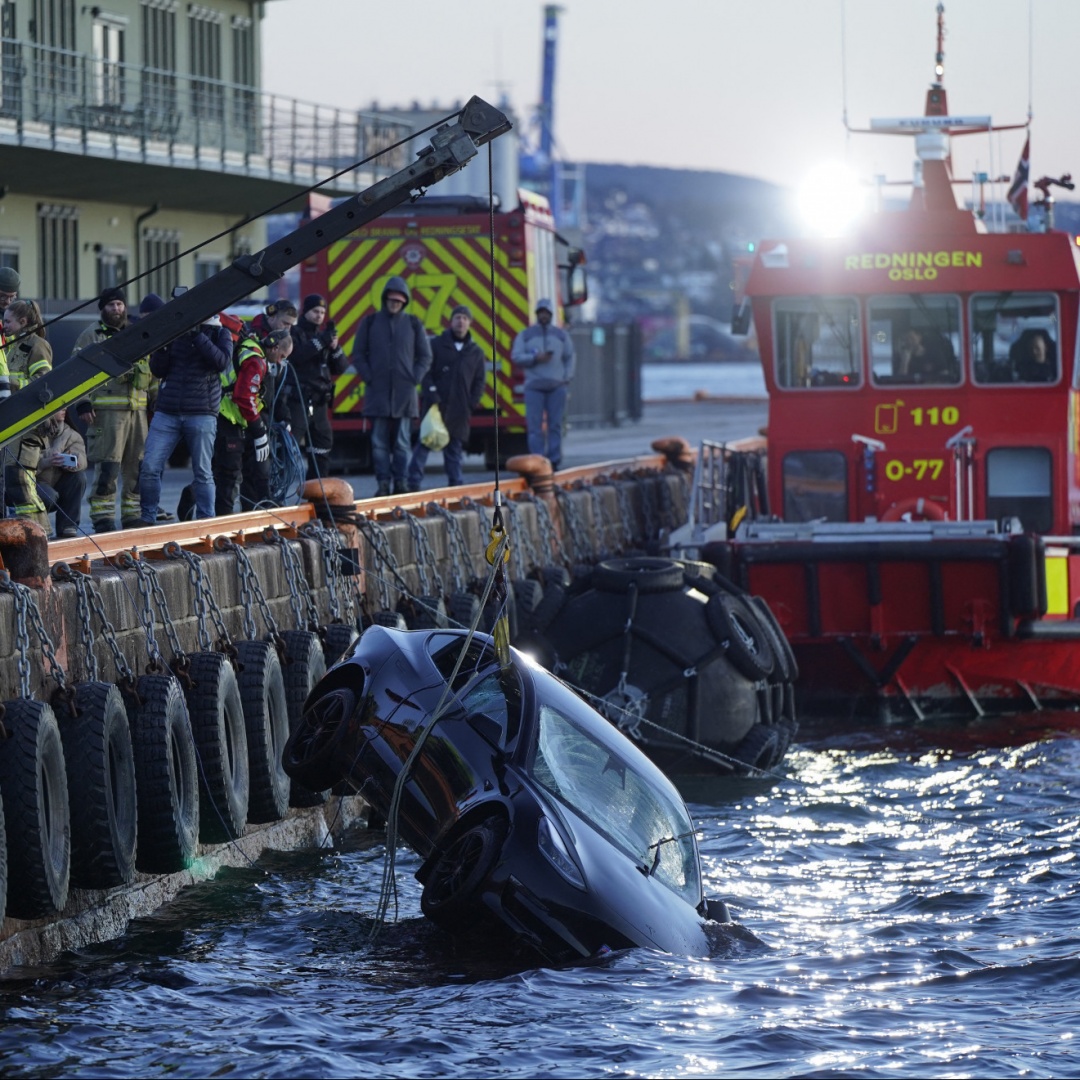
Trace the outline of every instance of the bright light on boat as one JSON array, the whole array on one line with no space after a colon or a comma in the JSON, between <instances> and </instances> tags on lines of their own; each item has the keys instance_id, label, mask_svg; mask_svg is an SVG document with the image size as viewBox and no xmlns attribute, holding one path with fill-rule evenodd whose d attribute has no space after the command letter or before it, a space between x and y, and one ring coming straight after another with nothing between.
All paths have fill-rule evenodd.
<instances>
[{"instance_id":1,"label":"bright light on boat","mask_svg":"<svg viewBox=\"0 0 1080 1080\"><path fill-rule=\"evenodd\" d=\"M816 234L828 236L836 236L848 231L863 210L866 193L853 171L844 164L836 162L826 162L814 167L804 180L798 191L798 205L804 219Z\"/></svg>"}]
</instances>

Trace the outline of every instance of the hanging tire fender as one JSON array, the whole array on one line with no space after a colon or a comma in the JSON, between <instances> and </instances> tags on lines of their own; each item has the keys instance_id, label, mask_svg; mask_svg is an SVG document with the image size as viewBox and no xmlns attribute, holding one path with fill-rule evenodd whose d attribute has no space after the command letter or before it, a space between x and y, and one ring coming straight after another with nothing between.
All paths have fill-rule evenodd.
<instances>
[{"instance_id":1,"label":"hanging tire fender","mask_svg":"<svg viewBox=\"0 0 1080 1080\"><path fill-rule=\"evenodd\" d=\"M67 901L70 878L70 816L68 791L61 735L53 710L48 704L26 698L5 702L4 725L9 736L0 746L0 796L3 802L8 881L7 914L22 919L40 918L60 912Z\"/></svg>"},{"instance_id":2,"label":"hanging tire fender","mask_svg":"<svg viewBox=\"0 0 1080 1080\"><path fill-rule=\"evenodd\" d=\"M356 628L350 625L342 623L330 623L321 630L325 660L327 668L331 667L345 656L350 654L358 635Z\"/></svg>"},{"instance_id":3,"label":"hanging tire fender","mask_svg":"<svg viewBox=\"0 0 1080 1080\"><path fill-rule=\"evenodd\" d=\"M310 631L292 630L283 633L286 660L283 670L283 674L290 735L298 727L308 698L326 671L325 655L319 637ZM327 797L327 791L314 791L292 780L290 787L290 806L307 807L324 804ZM282 768L284 768L284 747L282 753Z\"/></svg>"},{"instance_id":4,"label":"hanging tire fender","mask_svg":"<svg viewBox=\"0 0 1080 1080\"><path fill-rule=\"evenodd\" d=\"M69 706L64 698L57 702L57 716L66 759L69 798L78 811L72 818L71 880L75 887L105 889L129 883L134 876L137 840L137 806L134 749L127 711L118 686L107 682L88 682L75 685Z\"/></svg>"},{"instance_id":5,"label":"hanging tire fender","mask_svg":"<svg viewBox=\"0 0 1080 1080\"><path fill-rule=\"evenodd\" d=\"M754 611L742 597L723 591L718 591L709 598L705 609L707 624L717 641L725 644L727 658L737 670L747 678L756 681L769 678L774 668L774 659L767 635Z\"/></svg>"},{"instance_id":6,"label":"hanging tire fender","mask_svg":"<svg viewBox=\"0 0 1080 1080\"><path fill-rule=\"evenodd\" d=\"M683 565L672 559L653 557L631 557L599 562L592 572L591 586L600 591L625 594L633 584L641 594L675 591L683 589L685 572Z\"/></svg>"},{"instance_id":7,"label":"hanging tire fender","mask_svg":"<svg viewBox=\"0 0 1080 1080\"><path fill-rule=\"evenodd\" d=\"M282 766L282 754L290 732L290 728L283 673L277 650L270 641L241 641L236 644L239 665L238 682L246 729L250 785L247 820L254 823L265 823L279 820L285 816L289 806L290 780Z\"/></svg>"},{"instance_id":8,"label":"hanging tire fender","mask_svg":"<svg viewBox=\"0 0 1080 1080\"><path fill-rule=\"evenodd\" d=\"M242 835L247 816L250 791L250 778L245 718L236 673L228 657L219 652L201 652L189 656L191 685L186 694L193 735L199 760L200 824L199 837L204 842L225 842Z\"/></svg>"},{"instance_id":9,"label":"hanging tire fender","mask_svg":"<svg viewBox=\"0 0 1080 1080\"><path fill-rule=\"evenodd\" d=\"M155 873L169 873L185 869L196 856L199 831L199 790L196 752L185 696L177 679L172 675L148 674L138 680L135 694L128 703L135 763L137 807L137 870Z\"/></svg>"}]
</instances>

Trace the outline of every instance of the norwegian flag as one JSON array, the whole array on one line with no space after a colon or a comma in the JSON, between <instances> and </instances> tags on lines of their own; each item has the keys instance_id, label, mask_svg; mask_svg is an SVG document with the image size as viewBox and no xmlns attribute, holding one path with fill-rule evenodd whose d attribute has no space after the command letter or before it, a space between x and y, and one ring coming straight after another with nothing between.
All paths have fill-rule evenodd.
<instances>
[{"instance_id":1,"label":"norwegian flag","mask_svg":"<svg viewBox=\"0 0 1080 1080\"><path fill-rule=\"evenodd\" d=\"M1030 136L1028 136L1016 169L1013 180L1007 195L1008 201L1022 221L1028 221L1028 194Z\"/></svg>"}]
</instances>

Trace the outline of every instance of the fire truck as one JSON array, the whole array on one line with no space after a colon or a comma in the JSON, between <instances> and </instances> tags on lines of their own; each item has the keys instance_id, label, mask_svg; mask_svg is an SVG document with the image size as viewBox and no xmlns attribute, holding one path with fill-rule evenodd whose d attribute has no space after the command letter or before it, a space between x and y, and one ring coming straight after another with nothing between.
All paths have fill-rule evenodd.
<instances>
[{"instance_id":1,"label":"fire truck","mask_svg":"<svg viewBox=\"0 0 1080 1080\"><path fill-rule=\"evenodd\" d=\"M524 406L521 373L509 363L514 337L531 322L537 301L546 297L556 302L556 324L562 325L563 308L584 302L587 296L583 252L568 245L557 233L547 199L532 192L519 189L515 208L494 211L494 314L492 308L491 217L486 196L431 196L394 210L308 259L301 267L301 295L323 294L346 355L351 356L353 335L364 316L380 309L383 287L392 276L403 276L412 291L407 311L421 319L430 335L438 335L448 326L452 308L464 303L473 313L472 334L489 359L496 352L498 381L490 364L484 396L472 420L472 433L465 452L484 454L488 469L496 466L495 429L498 424L500 459L526 451ZM337 378L332 416L334 434L333 467L345 471L370 466L370 422L363 417L364 383L354 372ZM307 217L316 218L330 203L325 197L311 196Z\"/></svg>"}]
</instances>

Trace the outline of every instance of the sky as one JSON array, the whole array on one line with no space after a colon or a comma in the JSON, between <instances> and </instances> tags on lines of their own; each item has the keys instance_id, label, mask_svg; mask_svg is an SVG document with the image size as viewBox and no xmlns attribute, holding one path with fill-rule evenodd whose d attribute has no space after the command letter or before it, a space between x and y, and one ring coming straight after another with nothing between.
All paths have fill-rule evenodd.
<instances>
[{"instance_id":1,"label":"sky","mask_svg":"<svg viewBox=\"0 0 1080 1080\"><path fill-rule=\"evenodd\" d=\"M845 105L851 126L865 127L871 117L921 116L936 49L936 0L564 0L559 26L555 103L555 136L563 159L717 170L758 177L793 188L821 161L846 161L862 178L909 179L914 150L908 138L846 135L843 122ZM495 103L506 93L526 132L540 94L543 5L520 0L411 0L406 4L352 0L269 0L263 25L263 87L269 92L347 108L451 104L475 94ZM1075 104L1080 63L1080 0L947 0L944 80L952 115L990 115L998 124L1023 123L1032 108L1031 178L1080 171L1080 125ZM1026 135L1016 131L954 139L954 175L1013 173Z\"/></svg>"}]
</instances>

